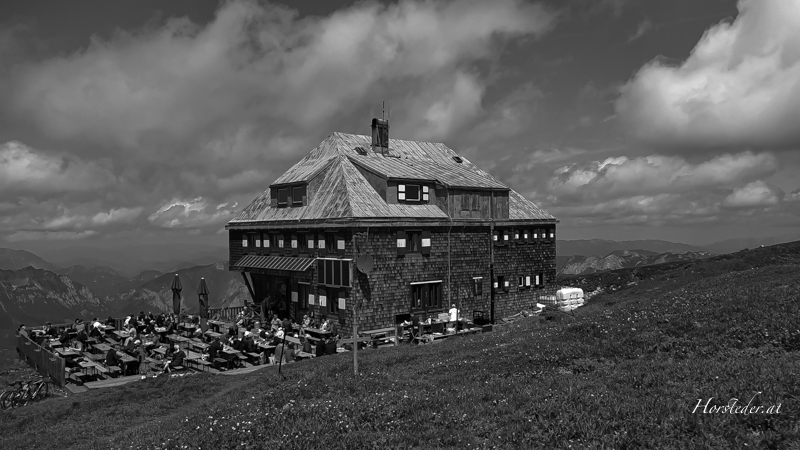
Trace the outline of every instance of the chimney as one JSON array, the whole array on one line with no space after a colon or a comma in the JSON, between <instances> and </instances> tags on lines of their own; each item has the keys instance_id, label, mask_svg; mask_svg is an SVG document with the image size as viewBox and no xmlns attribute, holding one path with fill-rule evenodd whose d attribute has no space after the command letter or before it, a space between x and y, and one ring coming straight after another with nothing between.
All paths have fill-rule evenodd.
<instances>
[{"instance_id":1,"label":"chimney","mask_svg":"<svg viewBox=\"0 0 800 450\"><path fill-rule=\"evenodd\" d=\"M388 120L373 118L372 121L372 150L377 153L378 152L385 156L389 150L389 125Z\"/></svg>"}]
</instances>

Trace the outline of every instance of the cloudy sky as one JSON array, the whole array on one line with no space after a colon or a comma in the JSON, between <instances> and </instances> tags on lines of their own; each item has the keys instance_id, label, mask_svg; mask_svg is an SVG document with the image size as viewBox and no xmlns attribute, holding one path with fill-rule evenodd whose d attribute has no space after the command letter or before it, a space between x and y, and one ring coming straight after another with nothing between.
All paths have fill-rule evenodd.
<instances>
[{"instance_id":1,"label":"cloudy sky","mask_svg":"<svg viewBox=\"0 0 800 450\"><path fill-rule=\"evenodd\" d=\"M18 1L5 2L0 20L0 245L21 248L41 242L225 242L224 224L277 177L333 131L368 134L371 117L380 117L382 100L390 104L392 137L444 142L560 218L559 238L661 239L700 244L736 237L759 237L794 233L800 222L800 0L628 0L324 2L193 1Z\"/></svg>"}]
</instances>

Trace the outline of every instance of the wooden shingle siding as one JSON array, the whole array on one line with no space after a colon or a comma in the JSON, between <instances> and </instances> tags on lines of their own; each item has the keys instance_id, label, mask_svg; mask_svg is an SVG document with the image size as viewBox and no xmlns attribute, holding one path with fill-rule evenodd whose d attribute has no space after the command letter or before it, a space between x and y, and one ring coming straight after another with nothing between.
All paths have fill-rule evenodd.
<instances>
[{"instance_id":1,"label":"wooden shingle siding","mask_svg":"<svg viewBox=\"0 0 800 450\"><path fill-rule=\"evenodd\" d=\"M450 283L448 285L448 227L431 228L431 248L429 257L415 252L399 256L395 246L398 233L405 230L383 228L368 232L359 229L354 235L362 254L370 254L374 261L374 269L367 275L355 273L350 299L364 299L359 316L359 328L365 329L395 326L395 315L410 314L411 282L442 280L442 311L449 309L449 303L458 303L464 317L471 317L472 310L490 311L489 256L490 235L488 227L454 227L451 231ZM534 310L540 295L553 294L557 288L555 284L555 243L538 242L532 244L495 247L495 273L511 281L512 285L508 292L496 291L496 319L518 313L522 309ZM546 287L540 288L519 289L516 285L519 275L531 275L544 271ZM485 283L482 295L474 297L472 287L473 277L483 277ZM348 311L345 321L348 331L352 325L352 313Z\"/></svg>"}]
</instances>

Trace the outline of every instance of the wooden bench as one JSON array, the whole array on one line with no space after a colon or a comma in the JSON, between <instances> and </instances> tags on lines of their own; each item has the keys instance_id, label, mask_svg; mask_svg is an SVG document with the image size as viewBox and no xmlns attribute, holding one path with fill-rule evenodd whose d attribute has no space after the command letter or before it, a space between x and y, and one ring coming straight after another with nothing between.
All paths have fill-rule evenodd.
<instances>
[{"instance_id":1,"label":"wooden bench","mask_svg":"<svg viewBox=\"0 0 800 450\"><path fill-rule=\"evenodd\" d=\"M228 360L219 357L214 359L214 363L215 363L217 367L223 367L227 368L228 366Z\"/></svg>"},{"instance_id":2,"label":"wooden bench","mask_svg":"<svg viewBox=\"0 0 800 450\"><path fill-rule=\"evenodd\" d=\"M122 371L120 367L116 366L111 366L107 367L108 371L108 374L112 377L116 377L120 375Z\"/></svg>"}]
</instances>

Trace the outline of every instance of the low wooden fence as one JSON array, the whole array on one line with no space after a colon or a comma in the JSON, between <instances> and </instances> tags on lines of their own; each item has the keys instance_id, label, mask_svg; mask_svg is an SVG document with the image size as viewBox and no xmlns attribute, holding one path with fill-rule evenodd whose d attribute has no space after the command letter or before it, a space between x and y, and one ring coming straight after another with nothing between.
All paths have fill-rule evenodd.
<instances>
[{"instance_id":1,"label":"low wooden fence","mask_svg":"<svg viewBox=\"0 0 800 450\"><path fill-rule=\"evenodd\" d=\"M209 309L209 318L215 318L219 320L235 320L238 314L245 311L245 307L229 307L226 308Z\"/></svg>"},{"instance_id":2,"label":"low wooden fence","mask_svg":"<svg viewBox=\"0 0 800 450\"><path fill-rule=\"evenodd\" d=\"M25 336L17 335L17 351L20 359L25 361L42 375L45 376L49 375L56 385L63 388L65 383L65 362L63 358L43 348Z\"/></svg>"}]
</instances>

